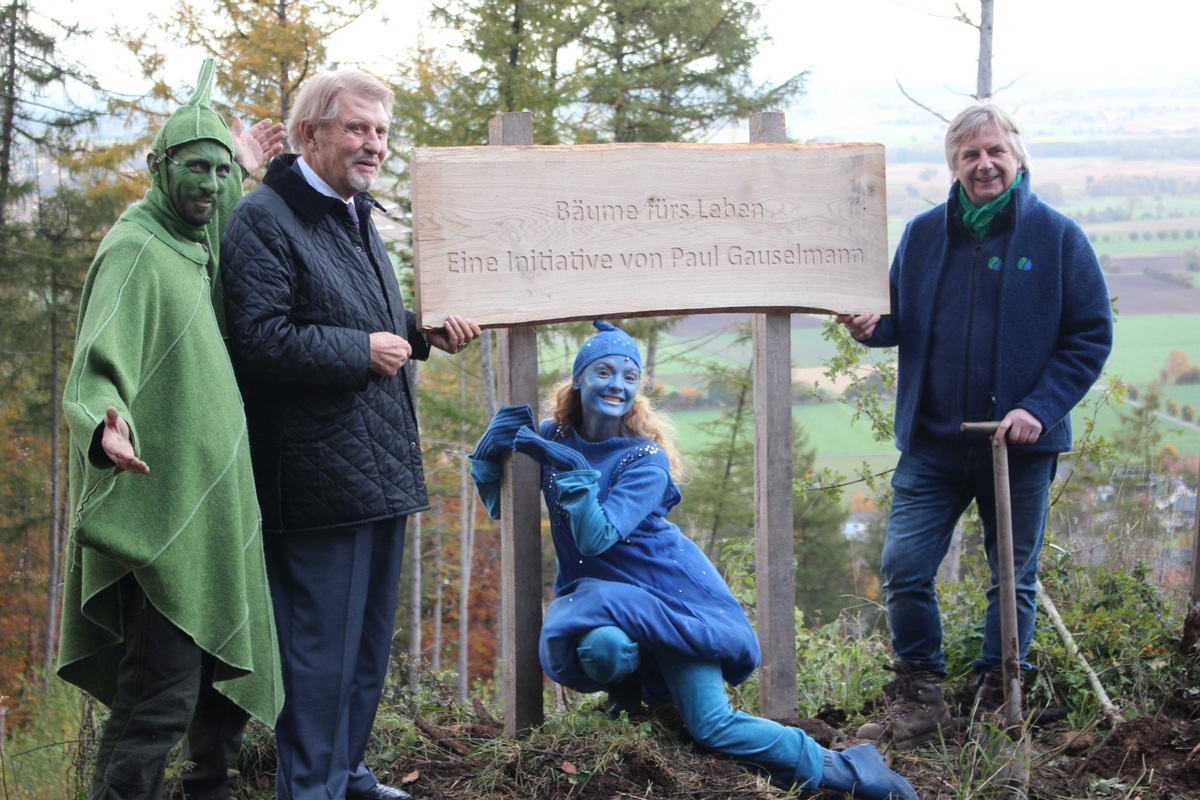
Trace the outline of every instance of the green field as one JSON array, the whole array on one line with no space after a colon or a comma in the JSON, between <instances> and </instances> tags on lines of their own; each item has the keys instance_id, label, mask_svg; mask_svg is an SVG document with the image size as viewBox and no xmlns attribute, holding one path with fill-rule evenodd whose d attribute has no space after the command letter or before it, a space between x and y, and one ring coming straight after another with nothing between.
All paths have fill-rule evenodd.
<instances>
[{"instance_id":1,"label":"green field","mask_svg":"<svg viewBox=\"0 0 1200 800\"><path fill-rule=\"evenodd\" d=\"M875 472L881 472L894 466L897 454L891 442L877 442L872 439L869 424L852 422L853 410L839 403L830 401L819 404L793 405L793 417L796 428L804 431L809 445L816 453L816 469L829 468L848 476L857 472L866 461ZM716 418L721 412L711 409L672 412L672 416L677 425L680 447L685 457L705 443L705 435L697 426Z\"/></svg>"},{"instance_id":2,"label":"green field","mask_svg":"<svg viewBox=\"0 0 1200 800\"><path fill-rule=\"evenodd\" d=\"M1192 364L1200 364L1200 313L1145 316L1119 316L1116 323L1114 348L1101 383L1107 385L1110 376L1118 376L1122 382L1142 389L1158 380L1172 350L1182 351ZM893 467L896 456L892 442L874 442L867 422L852 423L852 409L834 401L792 406L795 423L807 433L809 442L817 452L817 467L830 467L849 476L866 460L876 470ZM668 337L659 350L662 359L656 377L670 390L689 386L704 391L698 365L711 360L727 365L746 365L750 356L749 343L737 344L734 333L726 331L688 338ZM821 338L820 328L808 328L792 331L793 365L797 367L821 367L833 351L832 345ZM718 409L699 409L673 412L685 456L702 444L704 435L697 426L718 416ZM1200 457L1200 426L1160 417L1160 431L1165 444L1174 444L1183 454ZM1200 410L1200 385L1166 385L1161 388L1163 404L1172 399L1181 410L1185 405ZM1110 436L1119 426L1121 409L1104 408L1096 419L1100 434ZM1084 411L1075 412L1075 431L1081 430Z\"/></svg>"},{"instance_id":3,"label":"green field","mask_svg":"<svg viewBox=\"0 0 1200 800\"><path fill-rule=\"evenodd\" d=\"M1114 331L1114 347L1106 368L1108 372L1120 376L1124 383L1134 385L1145 385L1158 379L1160 371L1165 367L1167 358L1172 350L1182 350L1192 364L1200 364L1200 313L1192 314L1149 315L1130 316L1118 315ZM1172 392L1185 387L1166 387Z\"/></svg>"}]
</instances>

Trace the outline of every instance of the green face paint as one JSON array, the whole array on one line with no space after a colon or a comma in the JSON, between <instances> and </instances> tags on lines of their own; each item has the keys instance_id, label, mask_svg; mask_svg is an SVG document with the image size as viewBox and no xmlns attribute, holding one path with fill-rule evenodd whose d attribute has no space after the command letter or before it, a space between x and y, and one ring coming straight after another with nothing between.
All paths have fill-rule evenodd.
<instances>
[{"instance_id":1,"label":"green face paint","mask_svg":"<svg viewBox=\"0 0 1200 800\"><path fill-rule=\"evenodd\" d=\"M232 157L228 149L215 141L200 140L184 144L174 149L168 157L166 172L166 192L175 210L186 223L196 226L203 226L212 220L217 210L219 198L233 171Z\"/></svg>"}]
</instances>

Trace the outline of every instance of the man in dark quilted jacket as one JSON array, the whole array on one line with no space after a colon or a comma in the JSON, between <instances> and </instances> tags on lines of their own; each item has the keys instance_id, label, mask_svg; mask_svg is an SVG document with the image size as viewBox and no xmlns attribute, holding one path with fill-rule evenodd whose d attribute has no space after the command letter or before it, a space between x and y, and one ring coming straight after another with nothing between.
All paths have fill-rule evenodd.
<instances>
[{"instance_id":1,"label":"man in dark quilted jacket","mask_svg":"<svg viewBox=\"0 0 1200 800\"><path fill-rule=\"evenodd\" d=\"M456 354L481 333L475 322L451 315L440 329L422 332L404 305L393 268L370 214L380 204L368 193L385 158L392 96L390 88L363 72L341 71L313 77L300 90L287 125L288 143L299 152L274 158L262 186L239 202L224 232L221 249L229 346L246 406L252 460L263 518L267 570L278 623L286 702L276 728L278 756L277 789L279 800L326 798L404 800L408 793L378 782L363 760L387 669L408 515L429 508L407 362L428 357L432 346Z\"/></svg>"}]
</instances>

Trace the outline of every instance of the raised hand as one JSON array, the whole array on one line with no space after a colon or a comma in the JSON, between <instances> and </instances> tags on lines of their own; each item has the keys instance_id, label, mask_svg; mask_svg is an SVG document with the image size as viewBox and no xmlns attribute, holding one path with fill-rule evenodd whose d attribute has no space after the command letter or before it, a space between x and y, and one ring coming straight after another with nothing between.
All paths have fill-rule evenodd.
<instances>
[{"instance_id":1,"label":"raised hand","mask_svg":"<svg viewBox=\"0 0 1200 800\"><path fill-rule=\"evenodd\" d=\"M282 152L285 129L283 123L273 123L268 119L260 120L247 130L239 117L233 117L229 126L234 144L234 160L252 175L264 163L272 157Z\"/></svg>"},{"instance_id":2,"label":"raised hand","mask_svg":"<svg viewBox=\"0 0 1200 800\"><path fill-rule=\"evenodd\" d=\"M523 427L516 434L513 449L529 456L539 463L561 471L587 470L591 468L585 457L577 451L565 445L545 439L528 427Z\"/></svg>"},{"instance_id":3,"label":"raised hand","mask_svg":"<svg viewBox=\"0 0 1200 800\"><path fill-rule=\"evenodd\" d=\"M527 404L511 406L500 406L478 443L472 455L474 459L494 462L499 460L502 453L511 452L515 433L524 426L532 427L535 421L531 407Z\"/></svg>"}]
</instances>

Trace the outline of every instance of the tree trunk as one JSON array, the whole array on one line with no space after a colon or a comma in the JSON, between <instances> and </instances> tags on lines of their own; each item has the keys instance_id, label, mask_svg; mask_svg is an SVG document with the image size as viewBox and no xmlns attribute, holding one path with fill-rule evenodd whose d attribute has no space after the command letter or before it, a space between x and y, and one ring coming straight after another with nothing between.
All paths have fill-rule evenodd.
<instances>
[{"instance_id":1,"label":"tree trunk","mask_svg":"<svg viewBox=\"0 0 1200 800\"><path fill-rule=\"evenodd\" d=\"M443 537L442 533L443 527L440 506L436 506L434 518L434 539L433 544L435 559L433 579L435 583L435 596L433 609L432 630L432 637L431 668L436 674L441 668L442 630L444 570Z\"/></svg>"},{"instance_id":2,"label":"tree trunk","mask_svg":"<svg viewBox=\"0 0 1200 800\"><path fill-rule=\"evenodd\" d=\"M290 100L291 92L289 84L290 80L290 62L286 59L281 59L278 68L278 86L280 106L279 121L285 121L289 119L291 113L290 108ZM286 27L288 23L288 15L289 9L288 0L279 0L277 7L277 13L281 27ZM289 142L285 143L293 152L299 152L298 143Z\"/></svg>"},{"instance_id":3,"label":"tree trunk","mask_svg":"<svg viewBox=\"0 0 1200 800\"><path fill-rule=\"evenodd\" d=\"M458 675L456 699L459 704L466 704L469 682L469 603L474 545L474 496L473 485L469 476L468 445L466 441L466 425L464 421L461 425L460 462L460 522L461 526L458 619ZM460 371L460 403L464 408L466 404L466 369Z\"/></svg>"},{"instance_id":4,"label":"tree trunk","mask_svg":"<svg viewBox=\"0 0 1200 800\"><path fill-rule=\"evenodd\" d=\"M497 402L495 379L494 340L494 333L490 330L485 330L480 338L481 348L481 378L483 386L484 408L486 416L489 421L494 415L498 407Z\"/></svg>"},{"instance_id":5,"label":"tree trunk","mask_svg":"<svg viewBox=\"0 0 1200 800\"><path fill-rule=\"evenodd\" d=\"M498 408L494 351L495 336L493 330L485 330L480 338L481 348L481 378L483 386L484 407L486 418L490 421ZM496 640L493 676L495 684L499 686L502 679L501 664L499 657L503 646L503 625L496 625L494 633ZM496 599L497 607L496 619L502 619L504 595L501 591ZM474 509L474 499L471 507Z\"/></svg>"},{"instance_id":6,"label":"tree trunk","mask_svg":"<svg viewBox=\"0 0 1200 800\"><path fill-rule=\"evenodd\" d=\"M13 147L15 108L17 101L17 89L16 82L17 60L16 45L18 36L19 12L23 10L20 0L14 0L3 12L3 32L4 36L2 58L3 73L0 86L0 228L6 223L7 204L11 182L11 168Z\"/></svg>"},{"instance_id":7,"label":"tree trunk","mask_svg":"<svg viewBox=\"0 0 1200 800\"><path fill-rule=\"evenodd\" d=\"M990 98L992 94L992 44L993 34L994 0L980 0L981 14L979 28L979 50L976 99L983 100Z\"/></svg>"},{"instance_id":8,"label":"tree trunk","mask_svg":"<svg viewBox=\"0 0 1200 800\"><path fill-rule=\"evenodd\" d=\"M654 328L650 332L647 338L645 372L645 384L651 392L654 388L654 379L657 357L658 329Z\"/></svg>"},{"instance_id":9,"label":"tree trunk","mask_svg":"<svg viewBox=\"0 0 1200 800\"><path fill-rule=\"evenodd\" d=\"M422 630L421 619L422 597L422 514L418 513L412 516L412 527L408 534L407 555L410 565L410 581L408 619L409 629L409 645L408 650L409 658L407 678L409 690L415 692L419 686L422 657Z\"/></svg>"},{"instance_id":10,"label":"tree trunk","mask_svg":"<svg viewBox=\"0 0 1200 800\"><path fill-rule=\"evenodd\" d=\"M422 627L421 622L422 600L422 512L412 516L412 529L408 532L407 557L411 568L408 617L409 621L409 660L407 680L410 690L415 693L419 685L422 660ZM412 394L415 404L419 403L418 388L420 374L419 365L415 365L410 373ZM414 412L420 410L414 407Z\"/></svg>"},{"instance_id":11,"label":"tree trunk","mask_svg":"<svg viewBox=\"0 0 1200 800\"><path fill-rule=\"evenodd\" d=\"M1190 653L1200 638L1200 492L1197 492L1197 509L1192 546L1191 583L1189 603L1184 625L1182 640L1183 653Z\"/></svg>"},{"instance_id":12,"label":"tree trunk","mask_svg":"<svg viewBox=\"0 0 1200 800\"><path fill-rule=\"evenodd\" d=\"M49 512L50 512L49 548L47 572L47 598L46 625L44 637L44 665L43 688L49 689L55 661L60 580L59 558L63 533L59 512L60 442L60 413L58 381L57 270L52 270L50 320L50 421L51 435Z\"/></svg>"}]
</instances>

